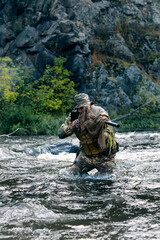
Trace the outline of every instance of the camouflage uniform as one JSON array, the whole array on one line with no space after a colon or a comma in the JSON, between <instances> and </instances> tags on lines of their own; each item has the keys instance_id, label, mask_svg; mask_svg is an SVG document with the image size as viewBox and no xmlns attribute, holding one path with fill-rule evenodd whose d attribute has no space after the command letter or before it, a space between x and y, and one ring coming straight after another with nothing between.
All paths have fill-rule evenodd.
<instances>
[{"instance_id":1,"label":"camouflage uniform","mask_svg":"<svg viewBox=\"0 0 160 240\"><path fill-rule=\"evenodd\" d=\"M75 160L70 170L74 174L85 174L91 170L95 168L97 169L99 173L103 174L107 172L108 173L112 173L116 169L115 154L118 150L118 145L114 138L112 127L106 125L104 122L109 120L108 113L102 108L98 106L93 105L90 101L88 95L83 93L75 96L75 108L79 109L78 108L90 106L90 108L87 113L88 114L91 112L95 118L95 120L92 120L93 126L91 130L91 134L88 133L86 129L84 132L80 126L72 126L70 115L66 120L64 124L63 123L61 127L58 134L60 138L64 138L69 136L75 133L77 137L80 141L80 148L78 152ZM92 136L92 132L94 132L94 125L96 129L96 127L98 122L102 122L101 134L105 141L105 148L98 144L98 136L94 137ZM112 133L112 146L107 147L107 143L109 140ZM81 124L80 117L78 118L78 119ZM96 120L96 124L93 123ZM84 125L86 123L84 120Z\"/></svg>"},{"instance_id":2,"label":"camouflage uniform","mask_svg":"<svg viewBox=\"0 0 160 240\"><path fill-rule=\"evenodd\" d=\"M73 164L73 165L70 169L70 171L74 174L78 174L78 173L82 174L86 174L87 173L93 169L96 168L100 174L111 173L115 171L116 171L115 155L112 154L107 156L103 153L95 155L90 156L86 155L86 154L83 149L81 149Z\"/></svg>"}]
</instances>

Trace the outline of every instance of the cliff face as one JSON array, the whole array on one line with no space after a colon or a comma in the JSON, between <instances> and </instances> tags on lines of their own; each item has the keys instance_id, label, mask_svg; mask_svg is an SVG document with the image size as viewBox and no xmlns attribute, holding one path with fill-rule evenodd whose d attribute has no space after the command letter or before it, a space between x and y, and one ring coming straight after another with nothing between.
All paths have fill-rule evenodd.
<instances>
[{"instance_id":1,"label":"cliff face","mask_svg":"<svg viewBox=\"0 0 160 240\"><path fill-rule=\"evenodd\" d=\"M75 82L78 90L89 93L92 99L108 109L118 109L122 106L131 106L141 100L144 96L159 95L160 93L159 85L160 75L160 5L159 0L72 0L0 0L0 57L8 55L16 62L22 61L24 64L33 65L36 70L37 77L41 76L47 63L53 65L53 61L56 56L63 56L67 58L67 62L66 66L72 73L72 78Z\"/></svg>"}]
</instances>

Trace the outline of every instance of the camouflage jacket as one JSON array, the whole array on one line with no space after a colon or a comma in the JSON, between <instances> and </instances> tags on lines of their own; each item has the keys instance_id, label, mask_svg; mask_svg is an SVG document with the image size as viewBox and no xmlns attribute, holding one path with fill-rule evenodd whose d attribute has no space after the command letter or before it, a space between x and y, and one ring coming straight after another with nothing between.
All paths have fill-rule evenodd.
<instances>
[{"instance_id":1,"label":"camouflage jacket","mask_svg":"<svg viewBox=\"0 0 160 240\"><path fill-rule=\"evenodd\" d=\"M81 124L80 125L76 127L72 124L70 115L66 120L65 123L63 123L59 130L58 136L61 138L65 138L75 133L77 137L80 141L81 146L84 150L87 155L95 155L105 151L111 152L111 151L116 145L116 141L115 141L112 127L111 127L107 125L106 127L105 121L109 121L109 117L107 112L101 107L93 105L91 105L91 107L89 111L89 113L91 112L93 117L89 122L88 118L87 121L83 121L83 125L80 116L78 119ZM90 123L89 126L87 126L87 123ZM96 127L98 130L98 132L96 132ZM85 129L84 125L86 125Z\"/></svg>"}]
</instances>

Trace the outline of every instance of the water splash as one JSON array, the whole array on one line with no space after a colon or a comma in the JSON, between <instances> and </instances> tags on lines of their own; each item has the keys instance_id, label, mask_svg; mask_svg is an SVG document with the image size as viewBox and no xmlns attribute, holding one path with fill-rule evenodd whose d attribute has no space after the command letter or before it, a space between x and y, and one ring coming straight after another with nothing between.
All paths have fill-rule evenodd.
<instances>
[{"instance_id":1,"label":"water splash","mask_svg":"<svg viewBox=\"0 0 160 240\"><path fill-rule=\"evenodd\" d=\"M150 132L138 133L116 133L116 137L120 145L120 151L116 156L118 174L111 176L95 176L96 170L91 171L89 176L74 176L69 174L68 170L75 158L75 153L69 153L65 151L56 154L52 154L48 147L67 142L77 145L77 140L72 138L63 141L53 137L11 137L0 142L0 226L1 228L0 239L31 239L35 240L66 239L128 239L137 240L137 238L144 240L148 239L153 240L158 240L160 235L159 224L160 215L159 211L160 191L160 177L159 173L160 163L160 133L156 132Z\"/></svg>"}]
</instances>

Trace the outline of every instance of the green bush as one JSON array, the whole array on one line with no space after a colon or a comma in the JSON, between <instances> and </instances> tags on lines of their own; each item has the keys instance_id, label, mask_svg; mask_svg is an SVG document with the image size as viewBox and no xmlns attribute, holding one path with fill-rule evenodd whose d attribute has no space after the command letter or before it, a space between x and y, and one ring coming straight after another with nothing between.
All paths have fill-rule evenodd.
<instances>
[{"instance_id":1,"label":"green bush","mask_svg":"<svg viewBox=\"0 0 160 240\"><path fill-rule=\"evenodd\" d=\"M4 57L6 58L0 58L0 104L2 108L5 104L6 104L10 103L15 102L18 96L18 92L16 90L16 85L13 79L16 74L16 68L14 65L12 61L9 57Z\"/></svg>"},{"instance_id":2,"label":"green bush","mask_svg":"<svg viewBox=\"0 0 160 240\"><path fill-rule=\"evenodd\" d=\"M63 66L67 59L60 57L55 59L54 66L46 66L44 74L40 79L36 80L32 75L33 71L32 67L18 65L20 66L15 67L15 66L10 58L6 57L7 58L0 58L0 104L1 108L12 103L25 106L30 106L35 113L58 113L64 114L68 110L72 108L73 100L75 94L77 93L74 89L74 82L69 80L70 72Z\"/></svg>"},{"instance_id":3,"label":"green bush","mask_svg":"<svg viewBox=\"0 0 160 240\"><path fill-rule=\"evenodd\" d=\"M138 115L136 114L120 121L120 131L133 131L156 130L160 130L160 115L151 115L147 117L147 115Z\"/></svg>"},{"instance_id":4,"label":"green bush","mask_svg":"<svg viewBox=\"0 0 160 240\"><path fill-rule=\"evenodd\" d=\"M69 80L70 73L63 66L66 60L65 58L60 57L55 59L54 66L47 66L43 76L40 79L36 80L32 74L34 69L31 67L19 65L20 66L15 66L10 58L6 57L7 58L0 58L0 134L10 133L19 128L27 129L24 131L18 131L17 134L27 134L38 135L43 134L48 135L57 134L58 129L65 119L66 112L72 109L74 95L77 93L74 89L74 82Z\"/></svg>"},{"instance_id":5,"label":"green bush","mask_svg":"<svg viewBox=\"0 0 160 240\"><path fill-rule=\"evenodd\" d=\"M109 112L110 117L113 122L113 120L121 125L119 129L116 129L116 131L132 131L151 130L160 130L160 119L159 104L155 105L156 100L151 106L149 105L143 108L140 108L140 109L129 116L127 116L122 119L118 121L115 120L118 119L130 113L135 110L134 109L130 109L130 112L128 109L124 109L117 113L114 111Z\"/></svg>"},{"instance_id":6,"label":"green bush","mask_svg":"<svg viewBox=\"0 0 160 240\"><path fill-rule=\"evenodd\" d=\"M31 107L26 106L24 107L13 104L10 107L6 109L0 110L0 134L7 134L12 132L19 128L23 128L25 130L21 132L22 134L37 135L56 135L61 124L64 122L66 115L61 115L35 114L31 108ZM17 132L18 135L20 132Z\"/></svg>"},{"instance_id":7,"label":"green bush","mask_svg":"<svg viewBox=\"0 0 160 240\"><path fill-rule=\"evenodd\" d=\"M70 74L68 70L63 67L64 62L65 63L66 59L61 57L55 59L54 65L53 67L48 65L44 73L43 77L34 82L34 84L30 87L30 91L27 90L27 91L23 93L23 96L28 97L30 100L30 104L36 113L59 113L63 114L68 110L72 108L74 95L77 93L74 89L74 85L75 85L73 81L70 81L69 76Z\"/></svg>"},{"instance_id":8,"label":"green bush","mask_svg":"<svg viewBox=\"0 0 160 240\"><path fill-rule=\"evenodd\" d=\"M36 128L36 134L39 135L56 135L58 134L58 130L62 123L65 121L66 115L62 115L58 116L54 115L55 116L47 115L39 115L39 119L38 124L37 122L35 126Z\"/></svg>"}]
</instances>

